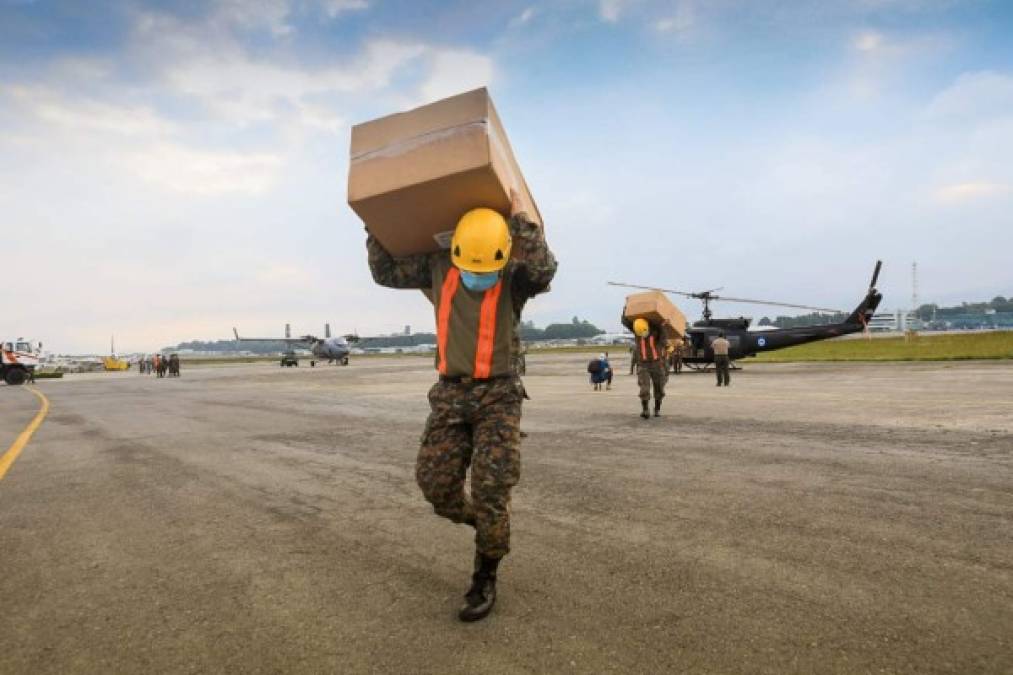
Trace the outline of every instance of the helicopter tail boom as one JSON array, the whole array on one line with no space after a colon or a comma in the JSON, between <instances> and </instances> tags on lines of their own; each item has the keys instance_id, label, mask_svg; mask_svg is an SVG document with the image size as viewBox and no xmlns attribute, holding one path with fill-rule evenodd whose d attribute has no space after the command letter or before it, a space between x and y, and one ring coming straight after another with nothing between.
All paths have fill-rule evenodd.
<instances>
[{"instance_id":1,"label":"helicopter tail boom","mask_svg":"<svg viewBox=\"0 0 1013 675\"><path fill-rule=\"evenodd\" d=\"M875 313L882 299L882 295L876 288L878 278L882 265L882 261L877 261L869 287L866 296L849 316L846 320L846 324L859 324L864 327L868 325Z\"/></svg>"}]
</instances>

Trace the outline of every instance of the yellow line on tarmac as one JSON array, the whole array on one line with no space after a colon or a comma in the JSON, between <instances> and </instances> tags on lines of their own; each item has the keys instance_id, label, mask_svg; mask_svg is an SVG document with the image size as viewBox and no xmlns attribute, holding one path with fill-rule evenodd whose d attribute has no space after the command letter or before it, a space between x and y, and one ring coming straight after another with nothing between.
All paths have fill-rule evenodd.
<instances>
[{"instance_id":1,"label":"yellow line on tarmac","mask_svg":"<svg viewBox=\"0 0 1013 675\"><path fill-rule=\"evenodd\" d=\"M8 450L0 458L0 480L2 480L9 469L45 418L49 410L50 405L49 401L43 394L33 387L27 387L43 404L34 418L15 440Z\"/></svg>"}]
</instances>

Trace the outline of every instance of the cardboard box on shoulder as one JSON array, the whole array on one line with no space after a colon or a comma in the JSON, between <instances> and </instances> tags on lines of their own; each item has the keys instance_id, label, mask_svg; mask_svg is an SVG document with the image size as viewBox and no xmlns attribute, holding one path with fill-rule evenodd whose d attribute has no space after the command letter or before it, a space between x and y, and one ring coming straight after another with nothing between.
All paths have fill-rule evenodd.
<instances>
[{"instance_id":1,"label":"cardboard box on shoulder","mask_svg":"<svg viewBox=\"0 0 1013 675\"><path fill-rule=\"evenodd\" d=\"M524 180L487 90L481 88L408 111L357 125L352 128L348 185L348 203L364 222L369 232L394 256L432 252L449 247L450 237L460 217L471 208L489 207L509 216L511 188L518 191L523 209L531 220L541 224L541 216Z\"/></svg>"},{"instance_id":2,"label":"cardboard box on shoulder","mask_svg":"<svg viewBox=\"0 0 1013 675\"><path fill-rule=\"evenodd\" d=\"M683 338L686 332L686 320L684 315L668 298L665 294L659 291L647 291L627 296L623 314L628 319L644 318L651 322L656 323L668 322L665 327L666 337L670 339Z\"/></svg>"}]
</instances>

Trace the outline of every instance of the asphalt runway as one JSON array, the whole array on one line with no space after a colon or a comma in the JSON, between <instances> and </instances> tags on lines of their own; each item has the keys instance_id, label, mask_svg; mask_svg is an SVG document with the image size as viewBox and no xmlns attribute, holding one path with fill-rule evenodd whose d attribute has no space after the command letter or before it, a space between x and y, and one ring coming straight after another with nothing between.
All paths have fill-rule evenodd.
<instances>
[{"instance_id":1,"label":"asphalt runway","mask_svg":"<svg viewBox=\"0 0 1013 675\"><path fill-rule=\"evenodd\" d=\"M38 383L52 410L0 484L0 673L537 673L788 672L1013 673L1013 364L753 365L733 374L732 387L717 389L711 374L672 377L662 419L643 421L624 359L612 391L593 393L583 370L588 355L529 356L522 479L514 493L513 552L501 566L500 598L492 618L465 626L455 616L468 582L473 551L470 530L435 517L414 484L413 463L434 375L431 360L413 357L357 360L351 366L283 369L275 365L186 368L178 381L129 373L80 375ZM0 386L0 453L4 452L40 408L31 391Z\"/></svg>"}]
</instances>

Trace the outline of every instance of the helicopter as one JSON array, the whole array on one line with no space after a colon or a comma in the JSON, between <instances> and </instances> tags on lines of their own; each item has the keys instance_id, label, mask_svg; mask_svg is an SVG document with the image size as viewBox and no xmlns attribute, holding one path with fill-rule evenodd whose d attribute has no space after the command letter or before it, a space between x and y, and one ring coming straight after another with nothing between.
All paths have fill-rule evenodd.
<instances>
[{"instance_id":1,"label":"helicopter","mask_svg":"<svg viewBox=\"0 0 1013 675\"><path fill-rule=\"evenodd\" d=\"M285 338L240 338L237 328L233 329L236 341L243 342L285 342L290 348L284 353L280 362L282 366L298 366L299 360L292 346L299 344L309 345L313 357L310 361L311 367L315 366L317 360L325 360L329 363L337 363L346 367L349 363L350 343L359 342L358 336L353 334L342 336L332 337L331 333L330 324L325 324L325 335L323 339L312 335L305 335L292 338L290 324L285 324Z\"/></svg>"},{"instance_id":2,"label":"helicopter","mask_svg":"<svg viewBox=\"0 0 1013 675\"><path fill-rule=\"evenodd\" d=\"M730 344L729 356L732 361L765 352L864 331L867 327L882 299L876 287L883 261L877 261L868 289L864 298L843 322L810 326L756 331L749 331L751 319L743 317L726 319L712 318L710 302L721 301L765 305L844 314L841 310L778 302L730 297L716 294L721 288L698 292L691 292L614 282L607 282L614 286L658 291L676 294L703 301L703 319L694 323L686 331L687 347L682 356L683 363L696 369L704 369L715 361L710 344L722 331Z\"/></svg>"}]
</instances>

